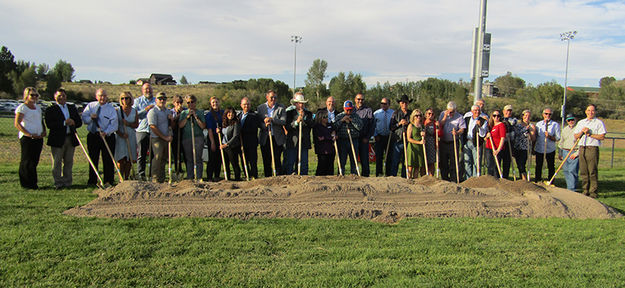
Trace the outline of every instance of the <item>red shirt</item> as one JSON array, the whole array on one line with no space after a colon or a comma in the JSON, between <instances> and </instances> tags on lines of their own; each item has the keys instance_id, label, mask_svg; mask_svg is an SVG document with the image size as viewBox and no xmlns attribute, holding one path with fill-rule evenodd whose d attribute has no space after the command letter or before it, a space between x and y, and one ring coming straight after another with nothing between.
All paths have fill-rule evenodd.
<instances>
[{"instance_id":1,"label":"red shirt","mask_svg":"<svg viewBox=\"0 0 625 288\"><path fill-rule=\"evenodd\" d=\"M496 125L491 129L490 133L496 149L499 147L499 144L506 135L506 125L502 122L500 122L500 123ZM491 149L492 149L490 142L490 140L486 140L486 148ZM503 148L502 150L506 149L505 148L505 144Z\"/></svg>"}]
</instances>

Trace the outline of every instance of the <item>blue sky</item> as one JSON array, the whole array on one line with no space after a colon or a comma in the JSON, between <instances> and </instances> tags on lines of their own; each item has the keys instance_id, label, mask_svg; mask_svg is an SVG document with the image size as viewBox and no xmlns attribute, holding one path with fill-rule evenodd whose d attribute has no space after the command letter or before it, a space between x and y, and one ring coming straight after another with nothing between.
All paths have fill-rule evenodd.
<instances>
[{"instance_id":1,"label":"blue sky","mask_svg":"<svg viewBox=\"0 0 625 288\"><path fill-rule=\"evenodd\" d=\"M52 65L60 59L68 60L76 70L76 79L101 80L122 83L154 73L170 73L178 80L184 74L189 81L226 81L263 77L281 80L292 86L293 79L293 46L290 35L301 35L304 41L297 46L297 86L303 86L307 70L316 58L328 61L328 81L340 71L361 73L369 86L377 83L414 81L435 77L455 80L470 80L472 32L478 21L480 0L403 1L287 1L269 0L247 1L17 1L0 0L0 45L8 46L17 58ZM579 33L571 43L569 66L569 86L598 86L599 79L605 75L625 79L625 3L621 1L574 1L552 0L528 1L499 0L488 2L486 31L493 34L489 81L509 71L535 85L547 81L563 82L567 45L558 38L561 32L575 30Z\"/></svg>"}]
</instances>

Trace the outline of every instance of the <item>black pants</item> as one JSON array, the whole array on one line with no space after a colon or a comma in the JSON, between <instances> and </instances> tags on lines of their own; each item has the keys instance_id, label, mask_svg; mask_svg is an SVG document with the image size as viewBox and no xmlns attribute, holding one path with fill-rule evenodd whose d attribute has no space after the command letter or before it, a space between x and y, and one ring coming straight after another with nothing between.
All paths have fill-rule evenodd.
<instances>
[{"instance_id":1,"label":"black pants","mask_svg":"<svg viewBox=\"0 0 625 288\"><path fill-rule=\"evenodd\" d=\"M495 156L492 149L485 149L485 152L487 160L487 169L488 175L494 176L494 177L498 178L500 177L496 161L500 164L500 168L503 158L503 154L506 153L510 153L505 149L500 151L495 160ZM503 176L503 172L502 170L502 174Z\"/></svg>"},{"instance_id":2,"label":"black pants","mask_svg":"<svg viewBox=\"0 0 625 288\"><path fill-rule=\"evenodd\" d=\"M448 181L456 182L456 158L454 155L454 145L453 141L447 142L440 141L439 143L440 147L439 152L439 162L441 174L441 179ZM461 148L458 144L455 149L459 149ZM460 161L460 156L457 157L458 161Z\"/></svg>"},{"instance_id":3,"label":"black pants","mask_svg":"<svg viewBox=\"0 0 625 288\"><path fill-rule=\"evenodd\" d=\"M220 179L221 167L221 159L219 147L216 147L215 151L212 151L210 145L210 141L208 141L209 145L208 150L208 160L206 169L207 173L207 178L209 181L212 180L216 180Z\"/></svg>"},{"instance_id":4,"label":"black pants","mask_svg":"<svg viewBox=\"0 0 625 288\"><path fill-rule=\"evenodd\" d=\"M146 132L136 132L136 137L138 152L137 165L137 175L142 178L146 178L146 163L148 152L150 148L150 133ZM149 154L152 155L152 153Z\"/></svg>"},{"instance_id":5,"label":"black pants","mask_svg":"<svg viewBox=\"0 0 625 288\"><path fill-rule=\"evenodd\" d=\"M238 157L241 153L240 151L240 147L227 147L224 151L224 157L227 174L229 180L240 180L241 178L241 170L239 164ZM230 171L230 166L232 166L234 173L235 178L233 179L229 176L231 176Z\"/></svg>"},{"instance_id":6,"label":"black pants","mask_svg":"<svg viewBox=\"0 0 625 288\"><path fill-rule=\"evenodd\" d=\"M537 151L536 156L535 174L534 181L539 183L542 179L543 157L543 153L538 153ZM548 178L546 179L551 179L555 172L555 151L546 154L546 158L548 169Z\"/></svg>"},{"instance_id":7,"label":"black pants","mask_svg":"<svg viewBox=\"0 0 625 288\"><path fill-rule=\"evenodd\" d=\"M171 142L172 154L172 160L174 164L174 170L177 173L182 173L182 169L185 159L184 152L182 146L182 137L180 129L173 129L173 141Z\"/></svg>"},{"instance_id":8,"label":"black pants","mask_svg":"<svg viewBox=\"0 0 625 288\"><path fill-rule=\"evenodd\" d=\"M503 149L500 154L503 163L502 164L502 172L503 178L504 178L508 179L512 160L512 158L510 154L511 153L508 148L508 143L504 143L506 149Z\"/></svg>"},{"instance_id":9,"label":"black pants","mask_svg":"<svg viewBox=\"0 0 625 288\"><path fill-rule=\"evenodd\" d=\"M114 164L100 135L96 133L89 133L87 136L88 153L96 169L98 166L100 154L101 154L103 162L103 182L113 185L115 184L114 179ZM98 183L98 179L95 171L90 166L89 173L89 178L87 183L90 185L94 185ZM107 143L112 152L115 150L115 135L114 134L105 137Z\"/></svg>"},{"instance_id":10,"label":"black pants","mask_svg":"<svg viewBox=\"0 0 625 288\"><path fill-rule=\"evenodd\" d=\"M261 152L263 160L264 172L265 177L272 177L272 167L271 160L272 162L271 153L271 147L268 138L265 145L261 145ZM273 139L273 143L274 155L275 161L276 175L279 175L282 170L281 165L281 155L283 150L283 146L280 146L275 143L275 139Z\"/></svg>"},{"instance_id":11,"label":"black pants","mask_svg":"<svg viewBox=\"0 0 625 288\"><path fill-rule=\"evenodd\" d=\"M258 178L258 173L257 164L258 158L257 151L257 147L256 145L252 146L245 146L244 144L245 161L247 165L248 169L248 173L250 178Z\"/></svg>"},{"instance_id":12,"label":"black pants","mask_svg":"<svg viewBox=\"0 0 625 288\"><path fill-rule=\"evenodd\" d=\"M386 156L387 152L390 157L392 154L386 150L388 145L388 150L392 148L388 142L389 138L388 134L387 136L379 135L379 141L376 141L374 145L375 146L376 162L376 176L383 176L385 175L390 176L391 161L390 160L391 158ZM386 171L383 171L384 163L386 161Z\"/></svg>"},{"instance_id":13,"label":"black pants","mask_svg":"<svg viewBox=\"0 0 625 288\"><path fill-rule=\"evenodd\" d=\"M369 150L369 142L365 143L363 143L363 139L361 137L360 139L358 139L359 143L357 152L360 159L361 167L361 176L365 177L369 177L370 175Z\"/></svg>"},{"instance_id":14,"label":"black pants","mask_svg":"<svg viewBox=\"0 0 625 288\"><path fill-rule=\"evenodd\" d=\"M321 176L332 175L334 174L334 165L333 165L335 157L335 153L330 153L332 154L317 154L318 161L317 168L315 175L317 176Z\"/></svg>"},{"instance_id":15,"label":"black pants","mask_svg":"<svg viewBox=\"0 0 625 288\"><path fill-rule=\"evenodd\" d=\"M38 189L37 170L37 165L38 165L43 145L43 139L32 139L28 137L23 136L20 140L21 150L21 155L20 164L18 172L21 186L28 189Z\"/></svg>"}]
</instances>

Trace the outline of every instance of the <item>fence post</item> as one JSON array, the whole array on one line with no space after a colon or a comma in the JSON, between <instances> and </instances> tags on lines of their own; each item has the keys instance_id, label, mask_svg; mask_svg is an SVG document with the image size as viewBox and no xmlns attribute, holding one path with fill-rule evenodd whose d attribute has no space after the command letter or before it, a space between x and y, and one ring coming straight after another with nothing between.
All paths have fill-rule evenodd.
<instances>
[{"instance_id":1,"label":"fence post","mask_svg":"<svg viewBox=\"0 0 625 288\"><path fill-rule=\"evenodd\" d=\"M612 138L612 142L611 157L611 168L613 168L614 153L615 145L615 138Z\"/></svg>"}]
</instances>

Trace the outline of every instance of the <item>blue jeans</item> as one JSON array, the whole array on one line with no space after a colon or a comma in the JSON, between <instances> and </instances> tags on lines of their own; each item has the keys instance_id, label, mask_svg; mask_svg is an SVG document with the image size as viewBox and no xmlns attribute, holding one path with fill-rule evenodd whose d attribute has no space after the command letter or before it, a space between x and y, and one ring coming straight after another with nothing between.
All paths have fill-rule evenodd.
<instances>
[{"instance_id":1,"label":"blue jeans","mask_svg":"<svg viewBox=\"0 0 625 288\"><path fill-rule=\"evenodd\" d=\"M391 161L390 176L397 176L399 164L402 163L401 175L402 179L406 177L406 166L404 162L405 158L404 157L404 152L403 148L404 148L403 142L397 141L398 142L392 143L392 147L390 153Z\"/></svg>"},{"instance_id":2,"label":"blue jeans","mask_svg":"<svg viewBox=\"0 0 625 288\"><path fill-rule=\"evenodd\" d=\"M566 183L568 190L575 191L576 187L579 177L578 178L579 170L579 158L577 157L574 159L570 159L572 158L567 159L563 165L562 170ZM559 151L564 158L568 153L568 151L563 150Z\"/></svg>"},{"instance_id":3,"label":"blue jeans","mask_svg":"<svg viewBox=\"0 0 625 288\"><path fill-rule=\"evenodd\" d=\"M477 176L477 148L474 144L472 140L468 140L465 144L462 149L463 150L463 154L465 173L467 179L472 177ZM481 160L480 163L484 163ZM482 156L480 154L480 159Z\"/></svg>"},{"instance_id":4,"label":"blue jeans","mask_svg":"<svg viewBox=\"0 0 625 288\"><path fill-rule=\"evenodd\" d=\"M347 159L347 155L349 155L351 171L351 175L357 175L356 165L358 165L357 160L358 159L354 159L353 154L350 143L349 138L339 138L337 142L339 155L340 165L341 171L343 171L343 175L346 175L345 167ZM353 139L354 149L356 152L359 146L358 139Z\"/></svg>"},{"instance_id":5,"label":"blue jeans","mask_svg":"<svg viewBox=\"0 0 625 288\"><path fill-rule=\"evenodd\" d=\"M287 148L284 153L284 164L283 162L284 175L290 175L294 173L297 174L297 166L298 148ZM308 175L308 149L302 149L301 156L301 175Z\"/></svg>"}]
</instances>

